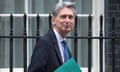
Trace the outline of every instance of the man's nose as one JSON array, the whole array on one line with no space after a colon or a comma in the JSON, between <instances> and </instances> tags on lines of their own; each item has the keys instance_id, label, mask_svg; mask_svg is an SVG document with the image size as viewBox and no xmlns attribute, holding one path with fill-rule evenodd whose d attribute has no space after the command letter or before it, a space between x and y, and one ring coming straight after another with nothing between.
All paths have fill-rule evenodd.
<instances>
[{"instance_id":1,"label":"man's nose","mask_svg":"<svg viewBox=\"0 0 120 72\"><path fill-rule=\"evenodd\" d=\"M66 19L67 22L71 21L70 20L69 16L67 16Z\"/></svg>"}]
</instances>

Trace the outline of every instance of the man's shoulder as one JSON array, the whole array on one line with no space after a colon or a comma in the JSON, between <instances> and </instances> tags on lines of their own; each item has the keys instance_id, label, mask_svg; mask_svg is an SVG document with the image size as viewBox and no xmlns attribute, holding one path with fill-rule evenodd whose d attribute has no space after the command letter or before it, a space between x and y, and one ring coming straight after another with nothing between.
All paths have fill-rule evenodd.
<instances>
[{"instance_id":1,"label":"man's shoulder","mask_svg":"<svg viewBox=\"0 0 120 72\"><path fill-rule=\"evenodd\" d=\"M54 32L51 30L43 36L39 38L38 43L42 43L40 42L44 43L53 44L51 43L56 43L56 38Z\"/></svg>"}]
</instances>

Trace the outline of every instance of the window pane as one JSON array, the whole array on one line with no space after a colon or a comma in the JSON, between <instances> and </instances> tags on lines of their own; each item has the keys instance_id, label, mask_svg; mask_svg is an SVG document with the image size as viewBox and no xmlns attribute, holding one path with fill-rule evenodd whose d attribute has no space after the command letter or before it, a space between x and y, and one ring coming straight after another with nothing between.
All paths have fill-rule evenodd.
<instances>
[{"instance_id":1,"label":"window pane","mask_svg":"<svg viewBox=\"0 0 120 72\"><path fill-rule=\"evenodd\" d=\"M76 5L77 13L82 14L91 14L92 12L92 0L76 0Z\"/></svg>"},{"instance_id":2,"label":"window pane","mask_svg":"<svg viewBox=\"0 0 120 72\"><path fill-rule=\"evenodd\" d=\"M9 47L10 49L9 45L10 41L9 43L9 39L1 38L0 39L0 68L8 68L9 66L9 49L10 51ZM10 30L9 17L1 17L0 20L0 35L4 36L8 36L10 32L8 31Z\"/></svg>"},{"instance_id":3,"label":"window pane","mask_svg":"<svg viewBox=\"0 0 120 72\"><path fill-rule=\"evenodd\" d=\"M23 67L23 38L14 38L14 40L13 47L14 45L13 50L13 56L14 54L13 58L14 64L13 62L15 68L16 67ZM23 36L23 34L24 28L23 30L24 27L23 22L24 24L23 19L23 17L14 17L14 22L13 26L15 26L13 28L14 34L12 35L17 36Z\"/></svg>"},{"instance_id":4,"label":"window pane","mask_svg":"<svg viewBox=\"0 0 120 72\"><path fill-rule=\"evenodd\" d=\"M39 25L39 32L40 36L42 36L46 34L48 32L49 28L49 18L47 17L40 17L39 22L40 22ZM28 31L29 34L27 35L32 36L36 36L37 32L37 24L36 17L29 17L29 33ZM30 48L29 49L29 59L30 59L32 54L33 48L34 48L36 43L36 39L29 39L29 42L28 43Z\"/></svg>"},{"instance_id":5,"label":"window pane","mask_svg":"<svg viewBox=\"0 0 120 72\"><path fill-rule=\"evenodd\" d=\"M79 17L78 16L77 25L78 36L88 36L88 17Z\"/></svg>"},{"instance_id":6,"label":"window pane","mask_svg":"<svg viewBox=\"0 0 120 72\"><path fill-rule=\"evenodd\" d=\"M41 14L46 13L51 13L52 9L53 8L55 4L58 0L29 0L29 1L28 5L29 4L28 8L29 6L28 10L29 8L29 13L43 13ZM49 3L49 4L48 5L48 3Z\"/></svg>"},{"instance_id":7,"label":"window pane","mask_svg":"<svg viewBox=\"0 0 120 72\"><path fill-rule=\"evenodd\" d=\"M47 17L40 17L39 22L39 28L40 36L42 36L48 32L49 28L49 18ZM37 28L37 24L36 17L29 17L29 35L32 36L36 36Z\"/></svg>"},{"instance_id":8,"label":"window pane","mask_svg":"<svg viewBox=\"0 0 120 72\"><path fill-rule=\"evenodd\" d=\"M79 63L81 67L87 67L88 65L88 39L78 39L78 63ZM77 26L78 36L83 36L81 37L85 36L88 36L88 18L86 17L87 18L79 17L78 18Z\"/></svg>"},{"instance_id":9,"label":"window pane","mask_svg":"<svg viewBox=\"0 0 120 72\"><path fill-rule=\"evenodd\" d=\"M8 13L24 13L24 7L25 3L24 5L24 0L0 0L0 12L1 14Z\"/></svg>"},{"instance_id":10,"label":"window pane","mask_svg":"<svg viewBox=\"0 0 120 72\"><path fill-rule=\"evenodd\" d=\"M79 13L79 14L91 14L92 13L92 0L63 0L63 1L73 1L73 2L76 2L76 9L77 9L77 13ZM52 9L52 8L57 1L54 1L54 0L51 1L49 2L50 4L49 5L43 4L43 3L46 3L46 0L44 2L41 0L41 2L38 2L38 5L39 5L39 3L41 3L41 6L38 6L40 10L37 11L37 10L33 10L33 13L40 12L40 13L51 13L51 10L50 9ZM34 6L35 5L34 2L36 2L34 1L32 2ZM36 9L39 9L37 8L37 4L36 4L36 7L35 7ZM33 6L32 8L34 8ZM40 7L42 7L40 8ZM34 11L36 11L34 12ZM48 1L47 1L48 2ZM43 9L44 9L44 10ZM42 12L43 11L43 12Z\"/></svg>"},{"instance_id":11,"label":"window pane","mask_svg":"<svg viewBox=\"0 0 120 72\"><path fill-rule=\"evenodd\" d=\"M13 66L16 67L23 67L23 39L22 38L20 39L14 38L13 41ZM9 57L10 53L9 55L10 47L10 39L8 38L0 38L0 68L8 68L9 66ZM0 22L0 35L5 36L9 36L10 34L10 21L9 17L1 17ZM22 36L23 34L23 17L14 17L13 30L13 35L16 36Z\"/></svg>"},{"instance_id":12,"label":"window pane","mask_svg":"<svg viewBox=\"0 0 120 72\"><path fill-rule=\"evenodd\" d=\"M9 42L10 44L9 39L2 39L1 37L0 42L0 68L8 68L9 66L9 54L10 56L9 51L10 49L9 44Z\"/></svg>"},{"instance_id":13,"label":"window pane","mask_svg":"<svg viewBox=\"0 0 120 72\"><path fill-rule=\"evenodd\" d=\"M25 7L25 4L26 6L25 1L26 0L14 0L15 2L15 7L14 5L15 8L14 13L25 13L25 9L24 11Z\"/></svg>"}]
</instances>

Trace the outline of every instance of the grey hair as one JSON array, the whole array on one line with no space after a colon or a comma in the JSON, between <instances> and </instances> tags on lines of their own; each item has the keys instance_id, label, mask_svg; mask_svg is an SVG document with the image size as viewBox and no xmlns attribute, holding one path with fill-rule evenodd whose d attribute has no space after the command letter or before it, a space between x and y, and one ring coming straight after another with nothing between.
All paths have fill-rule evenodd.
<instances>
[{"instance_id":1,"label":"grey hair","mask_svg":"<svg viewBox=\"0 0 120 72\"><path fill-rule=\"evenodd\" d=\"M56 16L59 11L60 10L64 7L66 7L72 9L75 15L76 15L75 4L75 2L71 2L66 1L62 2L59 2L56 4L52 14L54 16Z\"/></svg>"}]
</instances>

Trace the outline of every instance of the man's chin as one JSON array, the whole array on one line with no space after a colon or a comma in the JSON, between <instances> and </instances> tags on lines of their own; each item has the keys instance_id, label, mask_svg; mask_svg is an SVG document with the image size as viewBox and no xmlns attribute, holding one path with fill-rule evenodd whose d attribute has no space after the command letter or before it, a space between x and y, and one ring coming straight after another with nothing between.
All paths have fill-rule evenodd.
<instances>
[{"instance_id":1,"label":"man's chin","mask_svg":"<svg viewBox=\"0 0 120 72\"><path fill-rule=\"evenodd\" d=\"M67 30L69 29L65 30L66 33L70 32L72 30Z\"/></svg>"}]
</instances>

